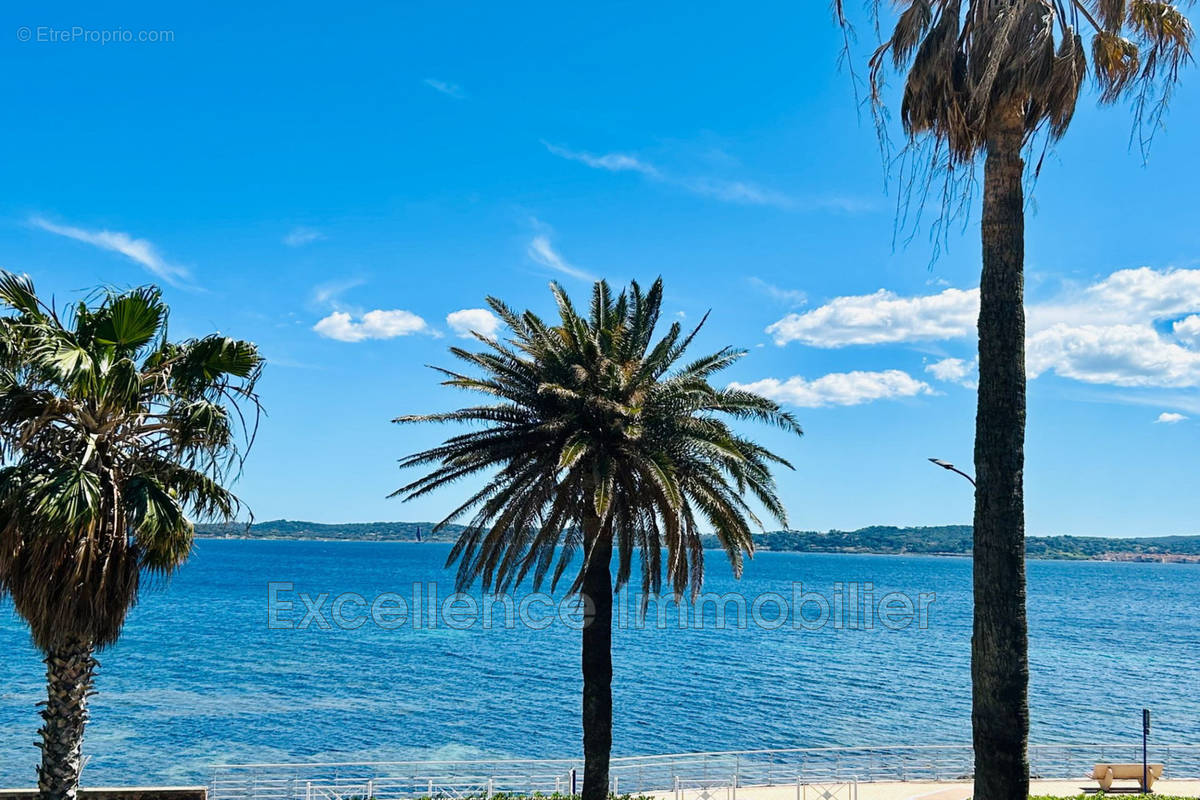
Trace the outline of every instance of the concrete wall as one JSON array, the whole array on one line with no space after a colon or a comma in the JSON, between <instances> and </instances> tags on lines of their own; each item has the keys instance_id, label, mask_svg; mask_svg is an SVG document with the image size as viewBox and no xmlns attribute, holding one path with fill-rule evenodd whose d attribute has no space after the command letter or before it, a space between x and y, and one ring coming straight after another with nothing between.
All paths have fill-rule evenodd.
<instances>
[{"instance_id":1,"label":"concrete wall","mask_svg":"<svg viewBox=\"0 0 1200 800\"><path fill-rule=\"evenodd\" d=\"M184 787L124 787L80 788L78 795L81 800L207 800L207 789L203 786L188 786ZM0 789L0 800L37 800L38 792L34 789Z\"/></svg>"}]
</instances>

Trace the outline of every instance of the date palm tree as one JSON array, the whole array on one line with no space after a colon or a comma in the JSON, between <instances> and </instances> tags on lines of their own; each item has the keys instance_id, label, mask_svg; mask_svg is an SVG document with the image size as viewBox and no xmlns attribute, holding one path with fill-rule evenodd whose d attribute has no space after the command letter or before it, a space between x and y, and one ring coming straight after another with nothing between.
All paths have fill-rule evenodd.
<instances>
[{"instance_id":1,"label":"date palm tree","mask_svg":"<svg viewBox=\"0 0 1200 800\"><path fill-rule=\"evenodd\" d=\"M167 308L156 288L101 292L93 306L79 301L63 316L38 298L29 278L0 271L0 305L10 313L0 318L0 446L5 464L0 470L0 593L9 595L45 658L47 687L40 741L39 794L43 800L73 800L77 793L88 696L92 692L97 652L116 641L144 574L168 575L184 563L191 551L194 529L190 517L232 519L241 506L222 482L253 438L253 423L242 417L237 405L248 403L257 421L258 404L254 389L263 362L253 344L216 335L174 343L167 338Z\"/></svg>"},{"instance_id":2,"label":"date palm tree","mask_svg":"<svg viewBox=\"0 0 1200 800\"><path fill-rule=\"evenodd\" d=\"M903 0L892 32L869 59L871 98L879 120L884 106L883 79L889 67L905 75L899 116L912 145L928 147L917 153L933 158L928 174L972 174L971 167L983 155L982 266L979 321L979 372L975 448L976 490L974 520L974 629L972 641L973 733L976 762L974 792L975 800L1025 800L1028 794L1028 669L1025 594L1023 482L1026 393L1023 288L1024 240L1023 149L1041 132L1054 142L1066 133L1089 71L1094 78L1102 104L1130 96L1137 121L1156 128L1181 68L1190 58L1192 28L1186 16L1168 0ZM834 0L838 19L847 26L842 0Z\"/></svg>"},{"instance_id":3,"label":"date palm tree","mask_svg":"<svg viewBox=\"0 0 1200 800\"><path fill-rule=\"evenodd\" d=\"M770 400L741 390L711 386L709 379L745 354L730 347L681 365L680 360L700 327L685 335L677 321L655 342L663 294L661 278L645 294L636 283L615 298L605 281L594 285L589 315L581 316L559 285L551 284L560 318L556 325L547 324L529 310L520 315L493 297L487 302L512 332L507 343L480 338L482 353L453 347L450 352L479 372L478 378L444 369L445 385L487 395L494 402L443 413L399 417L396 422L476 423L480 428L403 459L402 467L434 466L429 473L394 493L410 500L474 475L482 482L440 525L471 515L447 562L457 564L460 590L480 579L485 589L504 591L531 575L535 590L549 574L552 586L582 557L569 589L585 601L582 633L584 800L602 800L607 796L612 735L611 633L613 597L638 565L644 597L660 590L663 571L676 596L700 590L703 574L702 529L715 532L737 574L744 554L753 551L752 526L759 523L745 495L784 525L787 518L769 467L785 460L732 430L722 417L763 422L800 434L796 420ZM615 582L611 571L614 550L617 554Z\"/></svg>"}]
</instances>

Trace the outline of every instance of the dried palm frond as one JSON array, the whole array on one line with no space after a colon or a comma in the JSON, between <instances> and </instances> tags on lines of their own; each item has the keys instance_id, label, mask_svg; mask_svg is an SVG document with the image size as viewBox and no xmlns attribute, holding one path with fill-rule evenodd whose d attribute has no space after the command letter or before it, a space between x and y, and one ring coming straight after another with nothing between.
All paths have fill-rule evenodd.
<instances>
[{"instance_id":1,"label":"dried palm frond","mask_svg":"<svg viewBox=\"0 0 1200 800\"><path fill-rule=\"evenodd\" d=\"M1019 110L1027 138L1044 129L1052 140L1066 134L1089 68L1081 24L1091 25L1091 73L1096 81L1099 100L1105 104L1132 95L1136 122L1156 125L1181 68L1191 57L1193 26L1177 4L1164 0L902 0L891 34L878 46L868 62L872 104L880 120L885 100L882 89L887 64L905 75L900 117L911 142L925 135L945 144L950 166L971 162L985 146L998 119L1013 119L1012 109ZM833 0L839 24L850 27L843 0ZM880 24L878 6L872 6L877 28Z\"/></svg>"},{"instance_id":2,"label":"dried palm frond","mask_svg":"<svg viewBox=\"0 0 1200 800\"><path fill-rule=\"evenodd\" d=\"M1111 103L1117 101L1139 75L1139 49L1133 42L1115 33L1100 30L1093 38L1092 49L1092 59L1094 74L1101 91L1100 102Z\"/></svg>"},{"instance_id":3,"label":"dried palm frond","mask_svg":"<svg viewBox=\"0 0 1200 800\"><path fill-rule=\"evenodd\" d=\"M1120 30L1125 21L1126 11L1126 0L1094 0L1092 5L1094 14L1106 31L1115 32Z\"/></svg>"}]
</instances>

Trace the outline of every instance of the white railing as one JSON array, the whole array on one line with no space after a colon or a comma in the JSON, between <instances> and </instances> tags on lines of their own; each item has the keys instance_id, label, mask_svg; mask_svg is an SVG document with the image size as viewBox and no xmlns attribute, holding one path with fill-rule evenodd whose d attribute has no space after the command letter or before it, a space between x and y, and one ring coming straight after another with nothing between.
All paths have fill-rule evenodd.
<instances>
[{"instance_id":1,"label":"white railing","mask_svg":"<svg viewBox=\"0 0 1200 800\"><path fill-rule=\"evenodd\" d=\"M856 779L843 783L805 783L802 778L797 778L797 800L857 800L858 794L858 783Z\"/></svg>"},{"instance_id":2,"label":"white railing","mask_svg":"<svg viewBox=\"0 0 1200 800\"><path fill-rule=\"evenodd\" d=\"M571 792L570 769L577 763L572 760L510 760L506 761L453 761L363 762L220 765L212 768L209 789L209 800L403 800L428 797L449 800L465 797L489 797L500 793L523 794L567 794Z\"/></svg>"},{"instance_id":3,"label":"white railing","mask_svg":"<svg viewBox=\"0 0 1200 800\"><path fill-rule=\"evenodd\" d=\"M578 759L518 760L369 762L222 765L213 767L209 784L209 800L391 800L489 798L496 794L568 794L581 788L582 764ZM803 748L706 752L613 758L610 765L612 791L623 794L678 792L679 787L723 787L888 781L941 781L970 779L973 771L973 751L969 745L900 745L896 746ZM1141 762L1141 742L1136 743L1031 745L1028 753L1033 778L1083 778L1097 762ZM1151 745L1150 760L1164 764L1163 778L1200 778L1200 745Z\"/></svg>"},{"instance_id":4,"label":"white railing","mask_svg":"<svg viewBox=\"0 0 1200 800\"><path fill-rule=\"evenodd\" d=\"M690 779L676 778L673 793L673 800L736 800L737 782L731 774L723 780L719 779Z\"/></svg>"},{"instance_id":5,"label":"white railing","mask_svg":"<svg viewBox=\"0 0 1200 800\"><path fill-rule=\"evenodd\" d=\"M620 776L622 785L628 791L647 791L671 785L675 777L698 780L721 779L732 774L740 786L757 786L795 783L798 778L810 782L827 782L899 780L952 780L970 775L972 768L972 749L968 746L895 746L854 748L838 747L715 752L612 759L611 772Z\"/></svg>"}]
</instances>

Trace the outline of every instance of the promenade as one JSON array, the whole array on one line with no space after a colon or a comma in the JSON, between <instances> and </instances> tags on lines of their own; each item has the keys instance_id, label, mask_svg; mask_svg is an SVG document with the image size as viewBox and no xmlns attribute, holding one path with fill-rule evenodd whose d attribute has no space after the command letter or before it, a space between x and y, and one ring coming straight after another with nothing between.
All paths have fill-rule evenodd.
<instances>
[{"instance_id":1,"label":"promenade","mask_svg":"<svg viewBox=\"0 0 1200 800\"><path fill-rule=\"evenodd\" d=\"M972 793L973 754L970 745L903 745L878 747L840 747L686 753L617 757L610 764L610 789L618 795L646 795L659 800L966 800ZM583 765L576 759L250 764L213 766L207 782L210 800L411 800L418 798L491 798L497 795L564 795L579 790ZM1097 792L1098 782L1089 778L1096 763L1135 763L1141 760L1140 742L1100 744L1037 744L1029 746L1033 795L1068 797ZM1151 747L1151 762L1164 764L1164 776L1153 785L1155 795L1200 798L1200 744L1164 744ZM1133 781L1118 783L1109 794L1135 794Z\"/></svg>"},{"instance_id":2,"label":"promenade","mask_svg":"<svg viewBox=\"0 0 1200 800\"><path fill-rule=\"evenodd\" d=\"M856 785L856 799L850 784L828 784L753 786L738 787L735 797L724 789L710 793L708 800L966 800L972 796L972 782L968 780L953 781L887 781L861 782ZM1082 777L1074 780L1057 779L1031 781L1030 796L1072 797L1095 793L1097 782ZM1155 782L1153 795L1200 798L1200 779L1162 780ZM659 800L677 800L677 793L669 791L650 793ZM1115 786L1110 795L1138 793L1131 783L1128 792ZM697 792L684 792L681 800L697 800Z\"/></svg>"}]
</instances>

